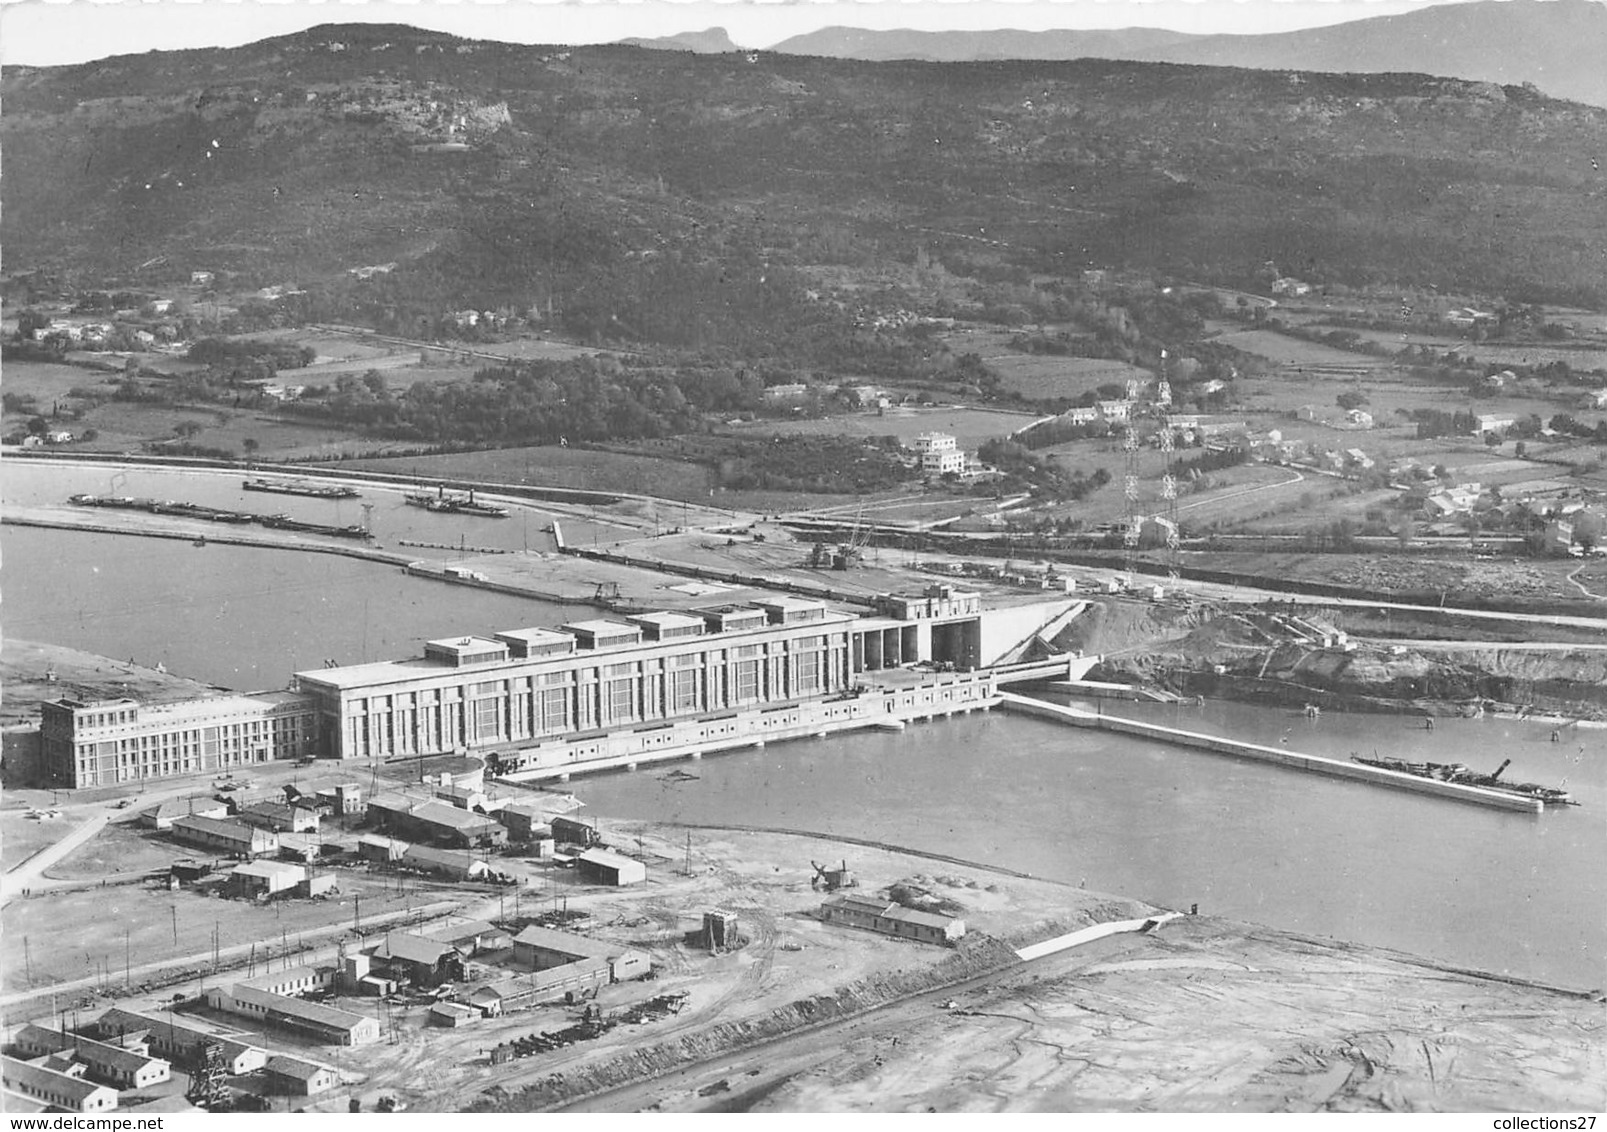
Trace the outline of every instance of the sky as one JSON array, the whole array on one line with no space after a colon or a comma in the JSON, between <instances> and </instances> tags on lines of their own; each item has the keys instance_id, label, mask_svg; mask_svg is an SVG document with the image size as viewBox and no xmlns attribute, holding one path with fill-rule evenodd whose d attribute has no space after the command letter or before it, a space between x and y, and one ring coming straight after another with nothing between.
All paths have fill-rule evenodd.
<instances>
[{"instance_id":1,"label":"sky","mask_svg":"<svg viewBox=\"0 0 1607 1132\"><path fill-rule=\"evenodd\" d=\"M1454 0L365 0L0 0L0 64L62 65L151 50L238 45L324 23L389 22L409 24L468 37L527 43L568 44L608 42L629 36L658 36L719 26L740 46L760 49L797 34L832 25L939 30L1159 27L1200 34L1275 32L1396 14Z\"/></svg>"}]
</instances>

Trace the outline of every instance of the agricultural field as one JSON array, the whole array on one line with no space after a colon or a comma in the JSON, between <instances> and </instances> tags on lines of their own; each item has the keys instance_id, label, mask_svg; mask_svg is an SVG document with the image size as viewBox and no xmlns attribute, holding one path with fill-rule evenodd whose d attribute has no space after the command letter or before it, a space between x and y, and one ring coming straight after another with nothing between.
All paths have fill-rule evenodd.
<instances>
[{"instance_id":1,"label":"agricultural field","mask_svg":"<svg viewBox=\"0 0 1607 1132\"><path fill-rule=\"evenodd\" d=\"M95 441L73 443L70 451L111 452L138 451L146 442L175 439L175 430L182 422L193 422L203 427L192 439L196 445L235 452L244 458L246 438L257 440L259 457L266 459L305 459L347 454L381 452L393 444L343 433L335 429L260 412L217 405L182 407L109 402L87 411L80 420L63 424L78 434L92 428L99 432Z\"/></svg>"},{"instance_id":2,"label":"agricultural field","mask_svg":"<svg viewBox=\"0 0 1607 1132\"><path fill-rule=\"evenodd\" d=\"M1277 365L1300 366L1384 366L1385 361L1322 344L1309 342L1266 329L1241 329L1238 323L1214 322L1207 325L1221 332L1213 341L1255 354Z\"/></svg>"},{"instance_id":3,"label":"agricultural field","mask_svg":"<svg viewBox=\"0 0 1607 1132\"><path fill-rule=\"evenodd\" d=\"M817 419L782 421L763 420L721 427L720 433L743 439L773 435L834 435L869 438L891 435L907 444L921 433L935 431L954 435L961 449L974 450L985 441L1006 436L1038 419L1034 414L953 406L938 408L893 408L881 413L866 413Z\"/></svg>"},{"instance_id":4,"label":"agricultural field","mask_svg":"<svg viewBox=\"0 0 1607 1132\"><path fill-rule=\"evenodd\" d=\"M999 375L1003 389L1029 399L1075 398L1094 391L1103 384L1125 385L1128 380L1153 381L1153 375L1147 370L1117 360L1011 353L984 358L987 367Z\"/></svg>"},{"instance_id":5,"label":"agricultural field","mask_svg":"<svg viewBox=\"0 0 1607 1132\"><path fill-rule=\"evenodd\" d=\"M1263 465L1243 465L1210 473L1203 482L1209 486L1180 495L1177 505L1178 519L1185 528L1193 530L1208 525L1228 529L1269 511L1281 511L1297 503L1316 488L1327 487L1327 483L1314 483L1310 474L1296 469Z\"/></svg>"},{"instance_id":6,"label":"agricultural field","mask_svg":"<svg viewBox=\"0 0 1607 1132\"><path fill-rule=\"evenodd\" d=\"M4 391L9 394L33 398L47 415L53 399L67 397L71 389L79 387L95 387L111 379L113 374L72 365L28 360L7 360L4 365Z\"/></svg>"}]
</instances>

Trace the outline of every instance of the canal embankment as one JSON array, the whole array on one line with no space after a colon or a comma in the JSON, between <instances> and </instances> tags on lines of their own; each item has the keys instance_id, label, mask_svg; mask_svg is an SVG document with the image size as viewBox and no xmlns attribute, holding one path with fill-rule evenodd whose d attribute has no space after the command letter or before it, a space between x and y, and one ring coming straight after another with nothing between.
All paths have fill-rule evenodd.
<instances>
[{"instance_id":1,"label":"canal embankment","mask_svg":"<svg viewBox=\"0 0 1607 1132\"><path fill-rule=\"evenodd\" d=\"M1372 766L1161 725L1042 701L1001 691L998 704L1003 709L1084 728L1091 728L1203 751L1243 758L1304 772L1354 780L1378 786L1502 810L1537 813L1544 809L1540 801L1493 790L1424 778Z\"/></svg>"}]
</instances>

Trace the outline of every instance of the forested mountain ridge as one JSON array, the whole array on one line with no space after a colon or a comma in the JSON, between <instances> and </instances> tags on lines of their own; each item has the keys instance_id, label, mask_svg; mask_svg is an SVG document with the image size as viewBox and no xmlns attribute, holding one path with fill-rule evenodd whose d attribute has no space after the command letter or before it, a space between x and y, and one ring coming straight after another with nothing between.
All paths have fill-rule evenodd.
<instances>
[{"instance_id":1,"label":"forested mountain ridge","mask_svg":"<svg viewBox=\"0 0 1607 1132\"><path fill-rule=\"evenodd\" d=\"M1407 75L1298 74L1120 62L870 63L786 56L698 55L624 47L560 48L481 43L394 25L328 26L231 50L146 53L77 67L8 69L0 132L10 164L0 187L8 267L74 270L105 278L187 278L191 269L231 270L259 283L326 283L396 326L442 307L548 306L577 334L701 345L780 341L814 332L818 275L929 259L962 273L1134 268L1232 284L1250 280L1268 259L1317 282L1406 282L1607 305L1607 110L1552 100L1533 90ZM395 262L395 270L357 283L349 269Z\"/></svg>"}]
</instances>

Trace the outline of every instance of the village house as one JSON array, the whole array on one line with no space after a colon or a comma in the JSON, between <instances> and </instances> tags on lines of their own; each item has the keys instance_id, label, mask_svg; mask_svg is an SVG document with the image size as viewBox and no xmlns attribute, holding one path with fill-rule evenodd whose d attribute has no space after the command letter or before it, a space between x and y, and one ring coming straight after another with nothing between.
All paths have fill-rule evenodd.
<instances>
[{"instance_id":1,"label":"village house","mask_svg":"<svg viewBox=\"0 0 1607 1132\"><path fill-rule=\"evenodd\" d=\"M1346 422L1350 427L1360 429L1370 429L1374 427L1375 420L1372 414L1362 409L1351 409L1346 411Z\"/></svg>"},{"instance_id":2,"label":"village house","mask_svg":"<svg viewBox=\"0 0 1607 1132\"><path fill-rule=\"evenodd\" d=\"M1496 322L1496 316L1492 313L1465 306L1451 311L1444 316L1444 321L1459 328L1468 329L1476 326Z\"/></svg>"},{"instance_id":3,"label":"village house","mask_svg":"<svg viewBox=\"0 0 1607 1132\"><path fill-rule=\"evenodd\" d=\"M1483 436L1489 434L1503 434L1514 426L1517 418L1509 415L1491 413L1476 415L1475 420L1475 435Z\"/></svg>"},{"instance_id":4,"label":"village house","mask_svg":"<svg viewBox=\"0 0 1607 1132\"><path fill-rule=\"evenodd\" d=\"M786 383L769 386L764 389L761 395L764 402L769 405L789 404L802 401L807 397L809 388L807 384L797 383Z\"/></svg>"},{"instance_id":5,"label":"village house","mask_svg":"<svg viewBox=\"0 0 1607 1132\"><path fill-rule=\"evenodd\" d=\"M965 452L959 450L955 436L937 432L919 434L910 445L918 457L922 473L928 476L963 473L966 466Z\"/></svg>"},{"instance_id":6,"label":"village house","mask_svg":"<svg viewBox=\"0 0 1607 1132\"><path fill-rule=\"evenodd\" d=\"M1096 406L1104 420L1112 424L1125 423L1129 421L1133 404L1130 400L1101 400L1096 402Z\"/></svg>"}]
</instances>

